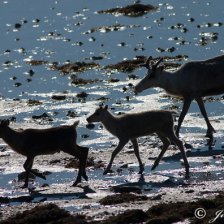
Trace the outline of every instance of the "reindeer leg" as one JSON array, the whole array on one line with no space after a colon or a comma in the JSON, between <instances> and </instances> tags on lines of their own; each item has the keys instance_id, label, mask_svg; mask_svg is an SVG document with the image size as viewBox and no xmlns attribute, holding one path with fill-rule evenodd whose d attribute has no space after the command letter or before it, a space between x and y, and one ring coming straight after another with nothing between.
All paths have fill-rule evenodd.
<instances>
[{"instance_id":1,"label":"reindeer leg","mask_svg":"<svg viewBox=\"0 0 224 224\"><path fill-rule=\"evenodd\" d=\"M106 174L110 171L113 161L116 156L122 149L124 147L128 141L129 140L124 139L126 140L120 140L118 145L112 153L110 161L103 174L105 175Z\"/></svg>"},{"instance_id":2,"label":"reindeer leg","mask_svg":"<svg viewBox=\"0 0 224 224\"><path fill-rule=\"evenodd\" d=\"M29 175L33 165L33 162L34 158L32 157L27 157L27 158L23 166L26 172L26 176L24 186L23 184L22 188L26 188L28 187Z\"/></svg>"},{"instance_id":3,"label":"reindeer leg","mask_svg":"<svg viewBox=\"0 0 224 224\"><path fill-rule=\"evenodd\" d=\"M214 128L212 126L208 118L205 108L204 103L201 97L198 97L194 99L197 101L197 102L199 106L201 112L206 122L207 126L207 130L206 137L210 137L208 138L213 139L213 131L214 133L216 132Z\"/></svg>"},{"instance_id":4,"label":"reindeer leg","mask_svg":"<svg viewBox=\"0 0 224 224\"><path fill-rule=\"evenodd\" d=\"M140 171L139 169L139 174L142 174L144 170L144 166L142 162L140 157L138 144L137 139L132 139L131 141L133 145L134 149L134 152L136 156L139 163Z\"/></svg>"},{"instance_id":5,"label":"reindeer leg","mask_svg":"<svg viewBox=\"0 0 224 224\"><path fill-rule=\"evenodd\" d=\"M160 161L165 153L170 144L170 141L164 136L158 133L157 133L159 138L160 138L163 143L163 146L161 151L159 155L156 159L153 166L152 166L151 170L153 170L158 166Z\"/></svg>"},{"instance_id":6,"label":"reindeer leg","mask_svg":"<svg viewBox=\"0 0 224 224\"><path fill-rule=\"evenodd\" d=\"M178 138L179 137L179 133L181 125L184 119L186 114L187 114L189 108L192 101L192 98L184 98L184 102L182 110L178 120L178 125L176 130L176 134Z\"/></svg>"},{"instance_id":7,"label":"reindeer leg","mask_svg":"<svg viewBox=\"0 0 224 224\"><path fill-rule=\"evenodd\" d=\"M81 177L83 177L87 182L88 178L85 170L88 154L88 152L89 148L76 145L75 146L75 150L74 148L70 149L67 149L63 151L66 152L78 158L79 160L79 168L77 177L75 181L72 186L76 186L79 183L81 183Z\"/></svg>"},{"instance_id":8,"label":"reindeer leg","mask_svg":"<svg viewBox=\"0 0 224 224\"><path fill-rule=\"evenodd\" d=\"M88 180L88 176L86 174L86 165L88 157L88 154L89 148L81 146L79 146L77 145L78 148L81 152L82 156L80 160L80 174L87 182Z\"/></svg>"},{"instance_id":9,"label":"reindeer leg","mask_svg":"<svg viewBox=\"0 0 224 224\"><path fill-rule=\"evenodd\" d=\"M185 177L188 178L190 177L189 172L189 167L190 167L188 162L184 148L182 141L177 138L174 133L172 135L168 136L170 140L176 144L180 150L182 155L185 167L186 172Z\"/></svg>"}]
</instances>

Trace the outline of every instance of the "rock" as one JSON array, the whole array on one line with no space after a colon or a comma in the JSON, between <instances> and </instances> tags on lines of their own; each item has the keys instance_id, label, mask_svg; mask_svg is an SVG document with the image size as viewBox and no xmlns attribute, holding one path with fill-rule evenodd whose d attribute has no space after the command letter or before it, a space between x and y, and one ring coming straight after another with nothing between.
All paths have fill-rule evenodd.
<instances>
[{"instance_id":1,"label":"rock","mask_svg":"<svg viewBox=\"0 0 224 224\"><path fill-rule=\"evenodd\" d=\"M110 217L106 220L101 223L103 224L122 224L139 223L145 223L145 222L148 218L147 214L143 211L139 209L134 209L132 210L128 210L122 213L115 216L112 216Z\"/></svg>"},{"instance_id":2,"label":"rock","mask_svg":"<svg viewBox=\"0 0 224 224\"><path fill-rule=\"evenodd\" d=\"M111 9L98 11L98 13L102 14L109 13L117 15L121 14L126 16L135 17L142 16L148 13L148 12L157 10L157 7L155 7L149 4L147 5L137 3L135 4L126 6L126 7L113 8Z\"/></svg>"},{"instance_id":3,"label":"rock","mask_svg":"<svg viewBox=\"0 0 224 224\"><path fill-rule=\"evenodd\" d=\"M21 28L22 25L20 23L16 23L14 26L16 30L17 29Z\"/></svg>"},{"instance_id":4,"label":"rock","mask_svg":"<svg viewBox=\"0 0 224 224\"><path fill-rule=\"evenodd\" d=\"M124 185L126 186L120 185L121 186L117 185L119 186L113 186L111 189L116 193L134 193L141 194L142 192L141 188L138 186L132 186Z\"/></svg>"},{"instance_id":5,"label":"rock","mask_svg":"<svg viewBox=\"0 0 224 224\"><path fill-rule=\"evenodd\" d=\"M90 123L86 125L86 128L91 129L95 128L95 125L92 123Z\"/></svg>"},{"instance_id":6,"label":"rock","mask_svg":"<svg viewBox=\"0 0 224 224\"><path fill-rule=\"evenodd\" d=\"M71 111L69 110L66 115L67 116L73 118L77 117L77 113L73 111Z\"/></svg>"},{"instance_id":7,"label":"rock","mask_svg":"<svg viewBox=\"0 0 224 224\"><path fill-rule=\"evenodd\" d=\"M83 92L78 93L76 96L78 98L85 98L90 94L87 94L87 93L83 91Z\"/></svg>"},{"instance_id":8,"label":"rock","mask_svg":"<svg viewBox=\"0 0 224 224\"><path fill-rule=\"evenodd\" d=\"M162 198L162 194L157 194L159 195L155 195L150 198L152 200L161 200Z\"/></svg>"},{"instance_id":9,"label":"rock","mask_svg":"<svg viewBox=\"0 0 224 224\"><path fill-rule=\"evenodd\" d=\"M66 96L64 95L52 95L51 99L52 97L52 100L58 100L59 101L67 99L66 98Z\"/></svg>"},{"instance_id":10,"label":"rock","mask_svg":"<svg viewBox=\"0 0 224 224\"><path fill-rule=\"evenodd\" d=\"M85 216L81 215L77 215L73 216L67 211L63 209L58 207L58 206L51 203L50 204L40 205L37 206L32 209L17 213L15 216L12 216L7 219L3 221L1 221L1 224L18 223L40 223L44 224L51 223L70 223L83 224L87 224L87 221L85 220Z\"/></svg>"},{"instance_id":11,"label":"rock","mask_svg":"<svg viewBox=\"0 0 224 224\"><path fill-rule=\"evenodd\" d=\"M143 200L144 201L148 199L147 196L140 195L136 195L131 193L119 193L117 194L109 195L101 199L99 202L101 205L111 205L123 203L129 203L133 201L139 201Z\"/></svg>"}]
</instances>

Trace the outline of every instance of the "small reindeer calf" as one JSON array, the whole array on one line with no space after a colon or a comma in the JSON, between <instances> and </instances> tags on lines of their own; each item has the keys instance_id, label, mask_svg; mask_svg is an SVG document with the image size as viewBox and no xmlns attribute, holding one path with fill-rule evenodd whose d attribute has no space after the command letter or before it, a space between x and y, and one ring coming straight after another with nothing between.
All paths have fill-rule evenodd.
<instances>
[{"instance_id":1,"label":"small reindeer calf","mask_svg":"<svg viewBox=\"0 0 224 224\"><path fill-rule=\"evenodd\" d=\"M57 127L50 128L46 129L33 129L19 130L15 130L9 127L9 120L0 120L0 136L14 151L27 157L27 158L23 166L26 172L26 176L25 181L23 188L28 187L29 175L31 172L36 176L46 179L44 175L39 173L32 170L33 163L35 156L42 155L53 154L57 152L62 151L74 156L76 156L79 160L79 169L77 178L73 185L74 186L81 182L81 176L86 180L88 180L85 169L89 149L86 147L80 146L76 144L77 136L76 127L80 121L75 121L73 125L68 125Z\"/></svg>"},{"instance_id":2,"label":"small reindeer calf","mask_svg":"<svg viewBox=\"0 0 224 224\"><path fill-rule=\"evenodd\" d=\"M132 113L116 116L108 111L108 106L102 107L101 105L91 116L87 118L88 123L95 122L101 122L108 131L119 139L119 144L113 152L109 163L104 172L105 175L110 171L113 161L117 154L119 153L129 140L132 142L134 148L134 152L138 160L140 169L138 174L142 174L144 170L144 166L142 163L139 153L137 138L143 136L150 135L148 134L156 133L163 143L163 147L162 150L152 166L152 171L158 166L160 161L168 147L172 142L178 146L181 152L184 162L186 173L186 177L189 177L189 165L184 149L182 142L177 137L175 134L174 129L173 114L169 111L161 110L153 111L149 111L138 113Z\"/></svg>"}]
</instances>

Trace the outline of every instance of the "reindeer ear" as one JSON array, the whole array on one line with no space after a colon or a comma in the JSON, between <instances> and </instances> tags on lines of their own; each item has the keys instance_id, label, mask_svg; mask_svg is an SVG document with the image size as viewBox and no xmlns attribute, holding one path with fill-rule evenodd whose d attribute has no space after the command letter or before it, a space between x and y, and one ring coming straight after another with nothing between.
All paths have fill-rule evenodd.
<instances>
[{"instance_id":1,"label":"reindeer ear","mask_svg":"<svg viewBox=\"0 0 224 224\"><path fill-rule=\"evenodd\" d=\"M108 105L105 105L104 110L107 110L108 109Z\"/></svg>"},{"instance_id":2,"label":"reindeer ear","mask_svg":"<svg viewBox=\"0 0 224 224\"><path fill-rule=\"evenodd\" d=\"M77 125L78 127L79 121L78 119L77 121L75 121L73 125L76 127Z\"/></svg>"},{"instance_id":3,"label":"reindeer ear","mask_svg":"<svg viewBox=\"0 0 224 224\"><path fill-rule=\"evenodd\" d=\"M145 63L141 64L138 65L141 67L146 67L148 69L150 69L151 64L150 66L150 61L152 58L152 56L151 56L149 57L148 57Z\"/></svg>"}]
</instances>

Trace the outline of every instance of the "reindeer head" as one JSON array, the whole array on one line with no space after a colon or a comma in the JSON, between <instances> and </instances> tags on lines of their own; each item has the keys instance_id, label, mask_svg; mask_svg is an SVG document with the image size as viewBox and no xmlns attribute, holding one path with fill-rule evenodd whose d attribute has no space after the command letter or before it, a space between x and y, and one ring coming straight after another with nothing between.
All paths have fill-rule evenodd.
<instances>
[{"instance_id":1,"label":"reindeer head","mask_svg":"<svg viewBox=\"0 0 224 224\"><path fill-rule=\"evenodd\" d=\"M0 138L2 135L2 133L4 133L6 128L8 127L10 122L8 121L10 120L0 120Z\"/></svg>"},{"instance_id":2,"label":"reindeer head","mask_svg":"<svg viewBox=\"0 0 224 224\"><path fill-rule=\"evenodd\" d=\"M107 104L106 106L99 106L99 108L97 108L93 114L87 118L87 122L89 123L96 122L102 122L100 121L104 120L105 115L107 112L108 108Z\"/></svg>"},{"instance_id":3,"label":"reindeer head","mask_svg":"<svg viewBox=\"0 0 224 224\"><path fill-rule=\"evenodd\" d=\"M146 67L148 70L146 76L136 85L134 89L136 93L142 92L144 90L151 87L155 87L155 84L157 80L158 74L163 70L163 66L159 67L158 66L163 60L163 58L160 58L157 62L152 64L150 61L152 58L153 57L149 57L146 61L145 63L140 65L142 67Z\"/></svg>"}]
</instances>

